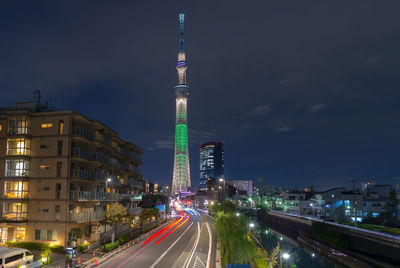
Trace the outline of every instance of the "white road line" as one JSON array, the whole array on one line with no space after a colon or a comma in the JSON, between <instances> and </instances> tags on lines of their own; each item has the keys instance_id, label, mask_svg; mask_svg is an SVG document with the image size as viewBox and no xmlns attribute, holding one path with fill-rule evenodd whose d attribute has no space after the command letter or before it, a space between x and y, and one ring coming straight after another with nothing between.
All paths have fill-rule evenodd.
<instances>
[{"instance_id":1,"label":"white road line","mask_svg":"<svg viewBox=\"0 0 400 268\"><path fill-rule=\"evenodd\" d=\"M187 229L183 232L181 236L180 235L173 244L158 258L150 267L150 268L154 268L161 260L172 248L182 237L188 230L193 224L193 222L192 222Z\"/></svg>"},{"instance_id":2,"label":"white road line","mask_svg":"<svg viewBox=\"0 0 400 268\"><path fill-rule=\"evenodd\" d=\"M209 248L207 260L207 264L206 268L209 268L210 266L211 257L212 241L212 235L208 222L206 222L207 230L208 228L209 238Z\"/></svg>"},{"instance_id":3,"label":"white road line","mask_svg":"<svg viewBox=\"0 0 400 268\"><path fill-rule=\"evenodd\" d=\"M185 266L185 268L188 268L191 261L196 248L197 248L198 242L199 244L200 234L200 226L199 222L197 222L198 224L198 236L197 234L196 242L195 242L191 251L191 254L188 256L187 263Z\"/></svg>"}]
</instances>

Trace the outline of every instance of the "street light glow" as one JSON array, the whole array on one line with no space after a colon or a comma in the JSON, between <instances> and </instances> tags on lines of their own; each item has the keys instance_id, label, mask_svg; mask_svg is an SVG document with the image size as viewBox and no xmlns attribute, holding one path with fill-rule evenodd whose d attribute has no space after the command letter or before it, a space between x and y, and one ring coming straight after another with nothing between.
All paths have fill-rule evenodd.
<instances>
[{"instance_id":1,"label":"street light glow","mask_svg":"<svg viewBox=\"0 0 400 268\"><path fill-rule=\"evenodd\" d=\"M222 178L220 178L219 181L222 182L225 180Z\"/></svg>"},{"instance_id":2,"label":"street light glow","mask_svg":"<svg viewBox=\"0 0 400 268\"><path fill-rule=\"evenodd\" d=\"M282 256L284 259L287 259L291 256L287 253L283 253Z\"/></svg>"},{"instance_id":3,"label":"street light glow","mask_svg":"<svg viewBox=\"0 0 400 268\"><path fill-rule=\"evenodd\" d=\"M238 213L236 213L236 216L240 216L240 214Z\"/></svg>"},{"instance_id":4,"label":"street light glow","mask_svg":"<svg viewBox=\"0 0 400 268\"><path fill-rule=\"evenodd\" d=\"M252 223L250 223L249 226L250 228L254 228L255 225Z\"/></svg>"},{"instance_id":5,"label":"street light glow","mask_svg":"<svg viewBox=\"0 0 400 268\"><path fill-rule=\"evenodd\" d=\"M111 178L108 178L107 181L110 182L111 182Z\"/></svg>"}]
</instances>

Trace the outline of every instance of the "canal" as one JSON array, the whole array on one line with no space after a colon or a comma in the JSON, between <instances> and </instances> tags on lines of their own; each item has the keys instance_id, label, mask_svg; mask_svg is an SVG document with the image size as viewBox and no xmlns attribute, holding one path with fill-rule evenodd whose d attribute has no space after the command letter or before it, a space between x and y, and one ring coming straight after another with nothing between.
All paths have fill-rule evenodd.
<instances>
[{"instance_id":1,"label":"canal","mask_svg":"<svg viewBox=\"0 0 400 268\"><path fill-rule=\"evenodd\" d=\"M289 267L306 268L318 267L325 268L340 268L345 267L340 265L332 263L332 262L314 252L312 252L306 249L296 241L268 227L257 227L255 230L258 234L265 249L269 252L275 248L279 241L280 247L280 251L282 256L282 267L288 268Z\"/></svg>"}]
</instances>

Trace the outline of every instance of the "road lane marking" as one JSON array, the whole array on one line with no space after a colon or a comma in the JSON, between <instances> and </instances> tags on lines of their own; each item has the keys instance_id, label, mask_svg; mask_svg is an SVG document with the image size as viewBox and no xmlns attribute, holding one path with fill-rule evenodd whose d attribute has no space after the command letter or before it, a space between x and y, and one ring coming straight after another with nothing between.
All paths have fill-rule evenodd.
<instances>
[{"instance_id":1,"label":"road lane marking","mask_svg":"<svg viewBox=\"0 0 400 268\"><path fill-rule=\"evenodd\" d=\"M191 261L196 248L197 248L198 242L199 244L200 234L200 226L199 222L197 222L198 226L198 234L195 242L191 251L191 254L188 256L187 261L188 259L186 266L185 264L185 268L188 268Z\"/></svg>"},{"instance_id":2,"label":"road lane marking","mask_svg":"<svg viewBox=\"0 0 400 268\"><path fill-rule=\"evenodd\" d=\"M208 223L206 220L206 225L208 230L209 236L209 248L207 260L207 267L205 268L209 268L210 266L211 255L212 241L212 234Z\"/></svg>"},{"instance_id":3,"label":"road lane marking","mask_svg":"<svg viewBox=\"0 0 400 268\"><path fill-rule=\"evenodd\" d=\"M199 257L200 256L196 256L195 262L193 268L204 268L206 267ZM201 267L200 265L201 263Z\"/></svg>"},{"instance_id":4,"label":"road lane marking","mask_svg":"<svg viewBox=\"0 0 400 268\"><path fill-rule=\"evenodd\" d=\"M178 237L178 239L176 239L174 243L162 254L150 267L150 268L154 268L160 261L172 248L183 236L189 229L193 224L193 221L189 226L181 235L181 236Z\"/></svg>"}]
</instances>

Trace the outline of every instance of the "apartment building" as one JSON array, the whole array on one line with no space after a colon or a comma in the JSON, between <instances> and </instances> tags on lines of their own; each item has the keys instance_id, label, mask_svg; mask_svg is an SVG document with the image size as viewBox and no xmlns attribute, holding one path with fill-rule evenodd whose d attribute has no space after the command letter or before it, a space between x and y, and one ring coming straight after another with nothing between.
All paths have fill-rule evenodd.
<instances>
[{"instance_id":1,"label":"apartment building","mask_svg":"<svg viewBox=\"0 0 400 268\"><path fill-rule=\"evenodd\" d=\"M144 190L144 181L138 168L141 163L141 151L139 147L118 137L117 133L98 121L91 120L80 114L73 111L55 111L37 102L26 102L24 103L15 103L10 107L0 108L0 236L1 242L17 240L51 243L67 246L67 237L71 228L79 227L83 232L83 240L94 241L102 238L104 227L102 223L104 212L111 203L118 201L128 208L128 214L140 214L136 196Z\"/></svg>"}]
</instances>

